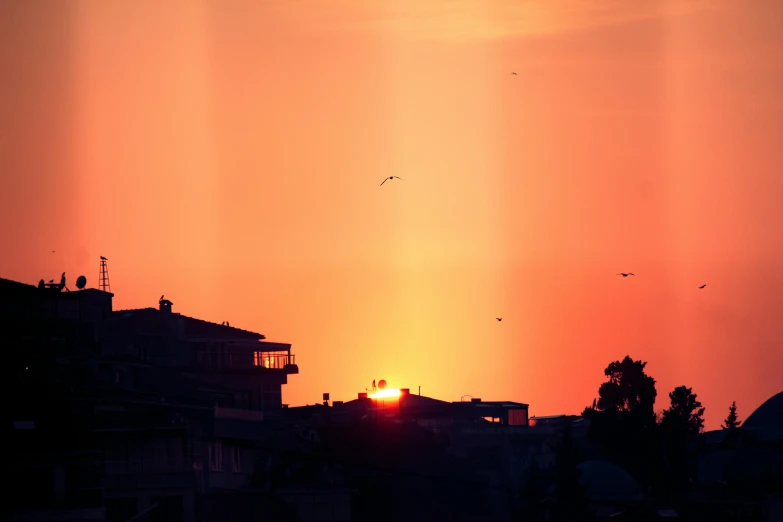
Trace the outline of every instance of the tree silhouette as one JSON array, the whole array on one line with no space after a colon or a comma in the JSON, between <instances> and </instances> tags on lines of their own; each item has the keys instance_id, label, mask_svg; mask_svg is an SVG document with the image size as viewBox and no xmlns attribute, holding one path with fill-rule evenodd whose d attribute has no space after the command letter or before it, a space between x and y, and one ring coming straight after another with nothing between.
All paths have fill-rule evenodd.
<instances>
[{"instance_id":1,"label":"tree silhouette","mask_svg":"<svg viewBox=\"0 0 783 522\"><path fill-rule=\"evenodd\" d=\"M692 393L692 389L685 386L676 387L669 395L671 402L670 409L664 410L661 425L667 432L683 434L687 437L694 436L701 432L704 427L703 417L705 409L697 399L697 395Z\"/></svg>"},{"instance_id":2,"label":"tree silhouette","mask_svg":"<svg viewBox=\"0 0 783 522\"><path fill-rule=\"evenodd\" d=\"M704 428L703 415L705 410L691 389L685 386L681 386L674 389L669 395L671 403L670 408L664 410L661 422L661 429L669 466L668 472L669 479L665 489L668 495L677 495L681 493L687 488L689 476L688 453L688 445Z\"/></svg>"},{"instance_id":3,"label":"tree silhouette","mask_svg":"<svg viewBox=\"0 0 783 522\"><path fill-rule=\"evenodd\" d=\"M740 427L741 423L738 419L736 406L736 402L732 402L732 403L729 409L729 413L722 426L721 425L722 429L734 429Z\"/></svg>"},{"instance_id":4,"label":"tree silhouette","mask_svg":"<svg viewBox=\"0 0 783 522\"><path fill-rule=\"evenodd\" d=\"M655 482L660 481L658 468L661 464L658 430L654 405L657 394L655 386L655 379L645 373L646 362L633 360L629 355L622 360L610 363L603 372L608 379L599 388L599 397L594 407L586 407L582 415L590 420L589 435L591 441L604 449L612 462L629 472L641 485L648 486Z\"/></svg>"},{"instance_id":5,"label":"tree silhouette","mask_svg":"<svg viewBox=\"0 0 783 522\"><path fill-rule=\"evenodd\" d=\"M604 411L630 412L635 411L647 413L654 417L653 408L657 393L655 387L655 380L644 372L647 362L635 361L627 355L623 360L610 363L603 373L610 379L599 387L599 398L597 402L597 409Z\"/></svg>"}]
</instances>

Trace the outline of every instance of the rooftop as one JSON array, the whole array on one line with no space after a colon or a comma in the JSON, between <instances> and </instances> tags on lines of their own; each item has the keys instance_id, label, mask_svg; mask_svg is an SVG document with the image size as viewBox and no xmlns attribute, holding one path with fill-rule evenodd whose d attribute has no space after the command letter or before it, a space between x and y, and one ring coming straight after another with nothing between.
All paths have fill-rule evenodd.
<instances>
[{"instance_id":1,"label":"rooftop","mask_svg":"<svg viewBox=\"0 0 783 522\"><path fill-rule=\"evenodd\" d=\"M148 327L158 330L164 327L163 320L167 320L170 316L183 319L183 332L186 337L197 338L214 338L261 341L267 338L263 334L227 325L195 318L172 312L165 312L155 308L150 307L146 308L119 310L112 312L112 319L118 324L135 324L143 320Z\"/></svg>"},{"instance_id":2,"label":"rooftop","mask_svg":"<svg viewBox=\"0 0 783 522\"><path fill-rule=\"evenodd\" d=\"M73 298L84 293L96 295L101 294L115 295L111 292L107 292L94 288L76 289L67 291L49 288L39 288L38 286L3 278L0 278L0 292L9 294L14 293L25 293L32 294L38 292L44 292L48 295L55 294L65 297L69 297Z\"/></svg>"}]
</instances>

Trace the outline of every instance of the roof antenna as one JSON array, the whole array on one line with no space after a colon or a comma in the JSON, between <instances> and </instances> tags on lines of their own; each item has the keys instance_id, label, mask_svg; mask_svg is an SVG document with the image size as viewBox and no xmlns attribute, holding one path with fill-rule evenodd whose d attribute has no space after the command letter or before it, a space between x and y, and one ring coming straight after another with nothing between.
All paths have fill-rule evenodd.
<instances>
[{"instance_id":1,"label":"roof antenna","mask_svg":"<svg viewBox=\"0 0 783 522\"><path fill-rule=\"evenodd\" d=\"M109 280L108 270L107 263L107 258L103 256L100 256L101 263L100 261L99 285L99 289L105 292L111 292L111 288Z\"/></svg>"}]
</instances>

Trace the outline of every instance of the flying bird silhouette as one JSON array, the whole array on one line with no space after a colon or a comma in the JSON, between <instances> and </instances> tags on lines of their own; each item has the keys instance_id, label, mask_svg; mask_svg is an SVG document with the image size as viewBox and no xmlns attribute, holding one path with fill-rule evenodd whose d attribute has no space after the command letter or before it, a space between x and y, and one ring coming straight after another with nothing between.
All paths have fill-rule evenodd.
<instances>
[{"instance_id":1,"label":"flying bird silhouette","mask_svg":"<svg viewBox=\"0 0 783 522\"><path fill-rule=\"evenodd\" d=\"M498 322L499 320L499 322L502 321L502 318L496 318Z\"/></svg>"},{"instance_id":2,"label":"flying bird silhouette","mask_svg":"<svg viewBox=\"0 0 783 522\"><path fill-rule=\"evenodd\" d=\"M379 185L381 186L387 181L391 180L395 178L398 179L403 180L403 179L397 176L390 176L386 178L385 178L383 182Z\"/></svg>"},{"instance_id":3,"label":"flying bird silhouette","mask_svg":"<svg viewBox=\"0 0 783 522\"><path fill-rule=\"evenodd\" d=\"M511 75L517 75L517 73L515 72L511 72Z\"/></svg>"},{"instance_id":4,"label":"flying bird silhouette","mask_svg":"<svg viewBox=\"0 0 783 522\"><path fill-rule=\"evenodd\" d=\"M704 284L700 286L697 288L702 289L706 287L706 284Z\"/></svg>"},{"instance_id":5,"label":"flying bird silhouette","mask_svg":"<svg viewBox=\"0 0 783 522\"><path fill-rule=\"evenodd\" d=\"M635 274L633 273L620 273L616 275L622 275L620 276L626 277L630 275L631 276L635 276Z\"/></svg>"}]
</instances>

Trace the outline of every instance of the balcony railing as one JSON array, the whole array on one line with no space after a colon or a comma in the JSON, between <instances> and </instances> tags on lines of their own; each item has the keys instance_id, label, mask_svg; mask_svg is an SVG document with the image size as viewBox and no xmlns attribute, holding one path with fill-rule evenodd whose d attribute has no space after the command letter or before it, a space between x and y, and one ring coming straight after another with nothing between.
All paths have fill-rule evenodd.
<instances>
[{"instance_id":1,"label":"balcony railing","mask_svg":"<svg viewBox=\"0 0 783 522\"><path fill-rule=\"evenodd\" d=\"M256 410L248 410L215 406L214 413L216 418L241 420L258 422L262 422L264 419L264 415L262 411Z\"/></svg>"},{"instance_id":2,"label":"balcony railing","mask_svg":"<svg viewBox=\"0 0 783 522\"><path fill-rule=\"evenodd\" d=\"M183 464L174 469L152 471L132 469L124 473L117 473L122 466L116 465L101 477L101 484L104 490L134 490L138 488L161 489L186 488L195 486L196 477L193 470Z\"/></svg>"},{"instance_id":3,"label":"balcony railing","mask_svg":"<svg viewBox=\"0 0 783 522\"><path fill-rule=\"evenodd\" d=\"M254 366L258 366L270 369L284 369L288 366L296 364L295 355L285 352L268 352L256 351L254 354Z\"/></svg>"},{"instance_id":4,"label":"balcony railing","mask_svg":"<svg viewBox=\"0 0 783 522\"><path fill-rule=\"evenodd\" d=\"M102 522L106 520L106 509L103 507L95 507L91 508L41 510L37 511L20 511L10 514L10 522L42 522L56 520L77 520L87 522L93 521L98 522Z\"/></svg>"},{"instance_id":5,"label":"balcony railing","mask_svg":"<svg viewBox=\"0 0 783 522\"><path fill-rule=\"evenodd\" d=\"M197 354L197 358L194 362L194 368L209 370L256 370L260 368L275 370L282 370L288 373L299 373L296 364L296 356L285 350L248 350L236 348L231 348L223 352L210 352L204 351Z\"/></svg>"}]
</instances>

